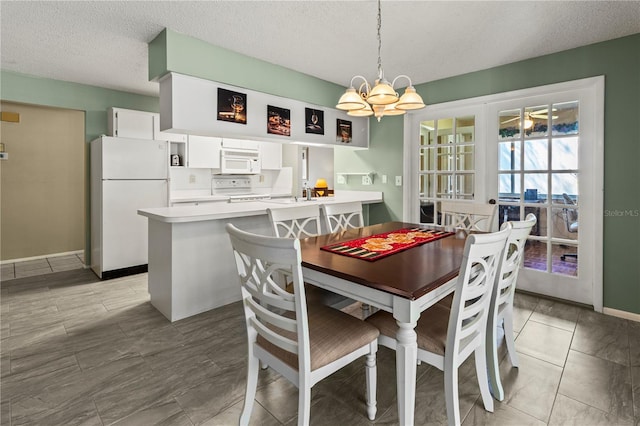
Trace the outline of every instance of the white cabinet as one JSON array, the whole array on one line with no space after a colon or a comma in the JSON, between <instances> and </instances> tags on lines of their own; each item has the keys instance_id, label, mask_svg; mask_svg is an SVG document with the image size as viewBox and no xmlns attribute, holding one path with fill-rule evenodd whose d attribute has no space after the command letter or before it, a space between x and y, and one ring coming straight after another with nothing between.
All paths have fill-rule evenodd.
<instances>
[{"instance_id":1,"label":"white cabinet","mask_svg":"<svg viewBox=\"0 0 640 426\"><path fill-rule=\"evenodd\" d=\"M108 135L118 137L132 138L152 140L164 140L174 142L187 142L187 135L178 133L162 132L159 126L161 116L157 113L111 107L108 112Z\"/></svg>"},{"instance_id":2,"label":"white cabinet","mask_svg":"<svg viewBox=\"0 0 640 426\"><path fill-rule=\"evenodd\" d=\"M189 168L207 168L220 169L220 150L222 142L222 138L190 135L189 134L187 146L188 146L187 164Z\"/></svg>"},{"instance_id":3,"label":"white cabinet","mask_svg":"<svg viewBox=\"0 0 640 426\"><path fill-rule=\"evenodd\" d=\"M131 110L119 108L109 108L108 113L108 132L110 136L129 138L145 139L150 140L154 139L154 134L155 120L154 113L142 111Z\"/></svg>"},{"instance_id":4,"label":"white cabinet","mask_svg":"<svg viewBox=\"0 0 640 426\"><path fill-rule=\"evenodd\" d=\"M260 142L261 166L262 170L280 170L282 167L282 144L278 143L268 142Z\"/></svg>"},{"instance_id":5,"label":"white cabinet","mask_svg":"<svg viewBox=\"0 0 640 426\"><path fill-rule=\"evenodd\" d=\"M226 148L249 149L258 150L259 148L260 142L256 141L240 139L236 139L224 138L222 141L222 147Z\"/></svg>"}]
</instances>

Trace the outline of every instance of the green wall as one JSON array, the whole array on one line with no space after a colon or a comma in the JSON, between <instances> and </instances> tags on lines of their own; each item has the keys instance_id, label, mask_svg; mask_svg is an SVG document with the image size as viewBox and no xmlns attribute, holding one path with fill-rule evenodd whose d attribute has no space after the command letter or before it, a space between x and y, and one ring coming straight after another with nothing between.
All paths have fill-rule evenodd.
<instances>
[{"instance_id":1,"label":"green wall","mask_svg":"<svg viewBox=\"0 0 640 426\"><path fill-rule=\"evenodd\" d=\"M0 100L70 109L85 111L85 221L86 225L85 240L85 254L86 264L90 262L90 197L89 142L97 137L107 133L107 108L116 107L157 112L159 111L159 100L155 97L145 96L91 86L30 76L6 71L0 71Z\"/></svg>"}]
</instances>

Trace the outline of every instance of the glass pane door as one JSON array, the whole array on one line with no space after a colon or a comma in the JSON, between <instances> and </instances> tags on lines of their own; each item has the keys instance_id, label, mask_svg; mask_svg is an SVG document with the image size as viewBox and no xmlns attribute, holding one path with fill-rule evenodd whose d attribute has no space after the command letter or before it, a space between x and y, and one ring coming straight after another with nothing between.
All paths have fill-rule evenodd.
<instances>
[{"instance_id":1,"label":"glass pane door","mask_svg":"<svg viewBox=\"0 0 640 426\"><path fill-rule=\"evenodd\" d=\"M420 223L430 224L439 222L439 201L445 199L473 200L475 191L475 115L463 115L456 117L449 117L420 121L420 132L418 176L419 196L419 213Z\"/></svg>"},{"instance_id":2,"label":"glass pane door","mask_svg":"<svg viewBox=\"0 0 640 426\"><path fill-rule=\"evenodd\" d=\"M577 253L579 243L578 234L579 203L578 184L578 154L580 137L579 128L579 101L574 101L526 106L516 109L498 111L498 161L499 223L514 220L523 220L529 212L535 214L538 221L526 246L524 264L526 268L577 277L579 260Z\"/></svg>"}]
</instances>

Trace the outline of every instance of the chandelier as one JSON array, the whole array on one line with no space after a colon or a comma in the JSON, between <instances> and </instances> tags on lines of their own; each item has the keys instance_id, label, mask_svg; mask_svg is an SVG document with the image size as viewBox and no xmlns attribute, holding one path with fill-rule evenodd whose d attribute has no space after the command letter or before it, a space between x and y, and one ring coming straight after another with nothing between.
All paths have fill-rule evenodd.
<instances>
[{"instance_id":1,"label":"chandelier","mask_svg":"<svg viewBox=\"0 0 640 426\"><path fill-rule=\"evenodd\" d=\"M399 75L390 83L385 79L381 59L381 2L378 0L377 21L378 61L378 76L373 87L368 82L365 77L358 75L351 78L350 86L340 98L336 108L347 111L349 116L369 116L374 115L379 122L383 116L400 115L405 114L407 110L412 110L424 108L425 104L413 86L410 78L405 75ZM401 78L405 78L410 82L402 96L397 93L394 88L395 83ZM363 80L357 91L354 86L355 80Z\"/></svg>"}]
</instances>

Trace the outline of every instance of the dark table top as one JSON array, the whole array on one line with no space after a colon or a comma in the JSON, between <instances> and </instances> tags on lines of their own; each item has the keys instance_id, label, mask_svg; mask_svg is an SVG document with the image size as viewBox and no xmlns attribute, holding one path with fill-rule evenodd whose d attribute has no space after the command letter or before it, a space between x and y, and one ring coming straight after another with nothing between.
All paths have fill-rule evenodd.
<instances>
[{"instance_id":1,"label":"dark table top","mask_svg":"<svg viewBox=\"0 0 640 426\"><path fill-rule=\"evenodd\" d=\"M417 299L457 276L462 262L465 240L455 236L451 236L414 247L371 262L364 260L320 250L323 246L409 227L420 227L420 225L402 222L388 222L384 223L301 240L302 258L302 266L311 269L412 300Z\"/></svg>"}]
</instances>

